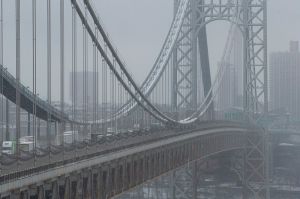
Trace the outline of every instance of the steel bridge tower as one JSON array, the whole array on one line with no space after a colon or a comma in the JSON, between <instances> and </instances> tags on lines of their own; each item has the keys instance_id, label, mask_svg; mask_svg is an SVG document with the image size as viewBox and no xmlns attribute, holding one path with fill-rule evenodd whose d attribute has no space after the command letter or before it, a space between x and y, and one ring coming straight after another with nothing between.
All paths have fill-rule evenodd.
<instances>
[{"instance_id":1,"label":"steel bridge tower","mask_svg":"<svg viewBox=\"0 0 300 199\"><path fill-rule=\"evenodd\" d=\"M173 94L172 96L173 102L172 102L174 110L178 111L183 110L192 111L197 107L198 95L200 92L200 88L197 81L202 80L203 83L204 95L207 95L211 87L211 80L210 67L208 53L208 47L206 31L206 25L200 28L198 23L203 24L205 19L201 16L203 12L203 7L196 6L203 4L203 0L190 0L189 10L186 13L178 39L174 50L173 51L173 86L172 90ZM174 11L176 14L180 0L174 0ZM213 109L213 104L210 108L211 112ZM198 58L200 55L200 63Z\"/></svg>"},{"instance_id":2,"label":"steel bridge tower","mask_svg":"<svg viewBox=\"0 0 300 199\"><path fill-rule=\"evenodd\" d=\"M198 82L202 81L203 86L204 96L207 95L212 85L209 58L206 25L217 20L224 20L235 24L241 32L243 36L243 75L243 106L245 114L251 119L256 120L258 114L268 113L267 59L267 23L266 0L189 0L189 9L186 11L185 16L173 53L172 61L173 65L173 70L172 105L177 114L184 111L188 112L194 110L197 106L201 89ZM265 135L254 135L248 138L248 146L245 146L245 159L243 171L243 178L245 190L244 194L245 198L253 197L257 199L264 198L268 198L268 177L265 145L266 137ZM174 12L176 13L181 0L174 0ZM211 120L214 107L212 103L208 112ZM191 194L187 194L187 198L191 198Z\"/></svg>"}]
</instances>

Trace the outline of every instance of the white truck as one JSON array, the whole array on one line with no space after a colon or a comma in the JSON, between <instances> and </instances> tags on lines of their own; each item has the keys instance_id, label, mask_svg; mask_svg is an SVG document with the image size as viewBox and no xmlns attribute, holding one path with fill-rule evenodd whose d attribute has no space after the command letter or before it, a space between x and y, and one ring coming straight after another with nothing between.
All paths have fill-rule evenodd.
<instances>
[{"instance_id":1,"label":"white truck","mask_svg":"<svg viewBox=\"0 0 300 199\"><path fill-rule=\"evenodd\" d=\"M78 131L66 131L66 133L65 131L63 135L64 137L64 143L67 144L71 144L76 141L79 141L79 136Z\"/></svg>"},{"instance_id":2,"label":"white truck","mask_svg":"<svg viewBox=\"0 0 300 199\"><path fill-rule=\"evenodd\" d=\"M34 142L34 136L25 136L20 138L20 143L25 142Z\"/></svg>"},{"instance_id":3,"label":"white truck","mask_svg":"<svg viewBox=\"0 0 300 199\"><path fill-rule=\"evenodd\" d=\"M12 155L16 153L16 142L14 141L4 141L2 144L2 154ZM29 152L33 150L34 148L34 142L30 141L27 141L21 140L19 146L21 151Z\"/></svg>"},{"instance_id":4,"label":"white truck","mask_svg":"<svg viewBox=\"0 0 300 199\"><path fill-rule=\"evenodd\" d=\"M16 153L16 142L14 141L3 141L2 146L2 154L12 155Z\"/></svg>"},{"instance_id":5,"label":"white truck","mask_svg":"<svg viewBox=\"0 0 300 199\"><path fill-rule=\"evenodd\" d=\"M34 147L34 142L28 141L23 141L21 142L20 143L20 150L27 152L29 152L33 151Z\"/></svg>"}]
</instances>

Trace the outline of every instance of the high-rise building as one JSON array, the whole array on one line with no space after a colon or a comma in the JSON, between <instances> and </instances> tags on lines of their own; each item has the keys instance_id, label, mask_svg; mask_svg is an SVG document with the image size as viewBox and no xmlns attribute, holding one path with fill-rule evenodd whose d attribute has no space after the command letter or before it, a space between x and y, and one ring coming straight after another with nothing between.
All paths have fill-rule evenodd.
<instances>
[{"instance_id":1,"label":"high-rise building","mask_svg":"<svg viewBox=\"0 0 300 199\"><path fill-rule=\"evenodd\" d=\"M225 67L224 75L220 84L220 87L217 93L217 102L216 106L218 110L225 110L230 109L234 107L242 107L243 91L243 51L240 49L243 49L243 35L237 27L234 31L233 44L233 48L230 53L227 57L225 57L226 61L220 62L218 67Z\"/></svg>"},{"instance_id":2,"label":"high-rise building","mask_svg":"<svg viewBox=\"0 0 300 199\"><path fill-rule=\"evenodd\" d=\"M293 116L300 119L300 68L300 64L299 41L290 41L290 50L286 52L277 52L271 53L270 58L269 76L270 96L270 108L274 110L277 109L283 109L288 112Z\"/></svg>"},{"instance_id":3,"label":"high-rise building","mask_svg":"<svg viewBox=\"0 0 300 199\"><path fill-rule=\"evenodd\" d=\"M221 64L220 62L219 67L225 67L224 75L221 81L217 97L217 102L216 106L218 110L226 110L234 107L237 105L238 93L238 82L237 73L238 75L236 68L231 64L226 62L226 63Z\"/></svg>"},{"instance_id":4,"label":"high-rise building","mask_svg":"<svg viewBox=\"0 0 300 199\"><path fill-rule=\"evenodd\" d=\"M79 107L83 106L84 102L84 92L86 92L87 98L86 97L87 103L90 106L94 104L94 86L93 82L94 78L94 72L86 72L85 76L84 78L84 73L80 71L81 72L76 72L74 76L72 71L70 74L70 98L71 102L74 102L73 95L73 91L72 87L73 83L73 78L75 78L74 81L76 86L75 97L76 103ZM86 77L86 88L85 86L84 81Z\"/></svg>"}]
</instances>

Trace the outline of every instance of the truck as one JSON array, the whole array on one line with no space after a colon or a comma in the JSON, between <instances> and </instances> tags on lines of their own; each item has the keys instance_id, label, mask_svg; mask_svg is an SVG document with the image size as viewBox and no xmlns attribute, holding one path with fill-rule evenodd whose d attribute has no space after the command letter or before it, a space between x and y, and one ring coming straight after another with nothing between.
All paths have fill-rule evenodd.
<instances>
[{"instance_id":1,"label":"truck","mask_svg":"<svg viewBox=\"0 0 300 199\"><path fill-rule=\"evenodd\" d=\"M64 143L67 144L71 144L76 141L79 141L79 136L78 131L66 131L66 133L65 131L63 135L64 137Z\"/></svg>"},{"instance_id":2,"label":"truck","mask_svg":"<svg viewBox=\"0 0 300 199\"><path fill-rule=\"evenodd\" d=\"M4 141L2 144L2 154L12 155L16 153L16 142L14 141ZM24 151L29 152L33 150L34 148L34 142L30 141L27 141L21 140L19 145L21 151Z\"/></svg>"},{"instance_id":3,"label":"truck","mask_svg":"<svg viewBox=\"0 0 300 199\"><path fill-rule=\"evenodd\" d=\"M4 141L2 144L2 154L12 155L16 153L16 142L14 141Z\"/></svg>"},{"instance_id":4,"label":"truck","mask_svg":"<svg viewBox=\"0 0 300 199\"><path fill-rule=\"evenodd\" d=\"M20 143L20 150L22 151L29 152L33 151L34 147L34 142L28 141L23 141L21 142Z\"/></svg>"},{"instance_id":5,"label":"truck","mask_svg":"<svg viewBox=\"0 0 300 199\"><path fill-rule=\"evenodd\" d=\"M107 134L118 134L119 133L117 129L115 128L110 127L108 128L107 129Z\"/></svg>"},{"instance_id":6,"label":"truck","mask_svg":"<svg viewBox=\"0 0 300 199\"><path fill-rule=\"evenodd\" d=\"M34 136L25 136L20 138L20 143L25 142L34 142Z\"/></svg>"}]
</instances>

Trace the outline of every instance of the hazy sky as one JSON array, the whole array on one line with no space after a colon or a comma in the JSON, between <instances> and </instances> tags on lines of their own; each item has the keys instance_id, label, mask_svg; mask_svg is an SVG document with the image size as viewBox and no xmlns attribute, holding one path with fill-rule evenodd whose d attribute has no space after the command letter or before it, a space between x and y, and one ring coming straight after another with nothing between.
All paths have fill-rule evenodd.
<instances>
[{"instance_id":1,"label":"hazy sky","mask_svg":"<svg viewBox=\"0 0 300 199\"><path fill-rule=\"evenodd\" d=\"M150 68L159 51L166 34L169 28L173 14L173 0L97 0L97 7L107 29L126 61L129 67L133 72L138 80L142 81ZM300 40L300 27L299 23L300 17L300 0L268 0L268 48L269 52L276 51L287 51L290 40ZM223 51L228 28L227 22L215 22L208 25L210 60L214 68L221 57Z\"/></svg>"},{"instance_id":2,"label":"hazy sky","mask_svg":"<svg viewBox=\"0 0 300 199\"><path fill-rule=\"evenodd\" d=\"M170 26L173 14L173 0L93 0L96 4L100 16L115 45L118 49L135 79L141 82L145 77L152 66L158 54ZM289 40L300 40L300 28L299 24L300 16L300 0L268 0L268 48L269 52L276 51L284 51L288 49ZM9 46L14 46L14 24L14 12L10 12L14 9L14 1L10 0L3 0L6 4L4 16L10 20L4 20L5 32L5 38L11 38L5 41L4 58L4 63L13 74L15 70L14 49ZM225 40L227 35L228 23L222 22L216 22L208 26L210 59L213 67L216 68L216 63L220 60L224 47ZM23 35L21 39L23 46L30 46L31 17L31 13L29 0L21 1L24 8L28 8L27 11L22 13L22 25ZM38 42L38 48L45 51L45 30L46 24L44 19L39 18L38 23L42 31L39 32L38 39L44 42ZM23 66L22 81L24 84L31 85L31 67ZM46 79L45 73L41 71L39 79L39 92L45 97ZM22 48L22 60L30 65L31 57L31 52L28 52L28 48ZM53 82L57 83L59 80L57 76L58 72L59 60L53 60L54 73ZM38 0L39 8L38 14L46 14L45 0ZM53 0L53 14L54 18L53 21L58 20L58 6L54 5L59 0ZM58 43L58 33L53 35L53 49ZM59 95L58 89L53 90L54 99L57 99ZM59 51L54 49L53 56L58 56ZM69 88L68 81L68 73L66 76L66 88ZM45 52L38 56L45 60ZM59 27L54 21L53 28ZM66 24L66 29L70 29L70 24ZM69 0L66 0L66 6L69 6ZM45 62L39 64L45 66ZM71 65L68 60L66 64ZM68 99L69 94L65 93ZM69 31L66 31L67 36Z\"/></svg>"}]
</instances>

